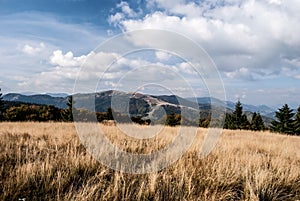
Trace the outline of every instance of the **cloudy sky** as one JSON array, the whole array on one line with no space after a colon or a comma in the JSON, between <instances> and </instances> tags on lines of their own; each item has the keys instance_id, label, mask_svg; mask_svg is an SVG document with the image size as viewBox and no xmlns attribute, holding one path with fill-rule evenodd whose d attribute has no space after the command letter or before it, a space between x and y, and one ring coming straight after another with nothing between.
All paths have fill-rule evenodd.
<instances>
[{"instance_id":1,"label":"cloudy sky","mask_svg":"<svg viewBox=\"0 0 300 201\"><path fill-rule=\"evenodd\" d=\"M185 94L186 88L191 85L198 96L207 96L209 93L200 75L196 76L189 62L178 56L162 50L142 50L126 55L120 55L116 52L101 52L101 46L105 41L125 32L144 29L167 30L181 35L193 41L203 48L214 62L223 81L227 99L233 101L239 99L243 102L257 105L264 104L272 106L288 103L295 108L300 102L300 0L198 0L193 1L185 0L150 0L146 1L92 0L0 0L0 83L3 93L16 92L28 92L37 93L56 92L73 93L75 80L85 82L101 78L102 82L95 89L110 89L118 87L130 86L130 82L136 89L129 87L129 90L140 90L144 87L164 93L174 91L183 96L191 96L190 92ZM107 72L108 62L112 58L119 58ZM165 40L167 46L171 49L177 43ZM156 37L156 41L163 42L163 38ZM177 78L184 81L173 81ZM150 84L144 86L142 82ZM138 82L134 79L139 76Z\"/></svg>"}]
</instances>

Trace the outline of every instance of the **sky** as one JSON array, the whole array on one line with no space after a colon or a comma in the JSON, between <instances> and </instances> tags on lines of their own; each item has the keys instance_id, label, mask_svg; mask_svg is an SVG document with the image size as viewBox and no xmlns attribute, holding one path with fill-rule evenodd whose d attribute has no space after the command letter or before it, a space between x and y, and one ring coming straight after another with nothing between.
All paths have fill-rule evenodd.
<instances>
[{"instance_id":1,"label":"sky","mask_svg":"<svg viewBox=\"0 0 300 201\"><path fill-rule=\"evenodd\" d=\"M191 40L200 47L214 63L223 85L218 88L223 89L227 100L259 105L263 104L276 107L287 103L296 108L300 103L300 0L193 0L150 0L146 1L90 0L0 0L0 87L3 93L72 93L78 84L88 83L95 86L82 86L82 92L94 90L117 89L138 91L150 93L175 93L181 96L208 96L218 92L211 92L211 87L207 86L205 73L200 75L196 73L191 62L171 51L186 42ZM167 35L161 35L137 37L133 38L136 50L125 55L115 51L103 51L103 44L116 40L123 34L139 30L147 31L152 29L165 31L183 36L188 41L171 41ZM156 44L163 44L166 49L153 49ZM150 49L138 49L141 47L150 47ZM114 64L109 63L116 58Z\"/></svg>"}]
</instances>

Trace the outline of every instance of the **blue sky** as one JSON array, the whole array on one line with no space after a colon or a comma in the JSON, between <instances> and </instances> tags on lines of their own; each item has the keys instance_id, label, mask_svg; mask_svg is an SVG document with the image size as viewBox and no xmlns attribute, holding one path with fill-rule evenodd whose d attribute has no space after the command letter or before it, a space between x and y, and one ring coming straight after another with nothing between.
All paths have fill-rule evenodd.
<instances>
[{"instance_id":1,"label":"blue sky","mask_svg":"<svg viewBox=\"0 0 300 201\"><path fill-rule=\"evenodd\" d=\"M102 76L91 67L82 73L80 67L88 60L94 59L98 64L113 54L97 54L93 51L105 41L121 33L142 29L161 29L175 32L183 35L199 44L210 56L216 65L224 83L225 91L228 100L235 101L239 98L242 102L254 104L281 105L287 102L294 107L298 106L300 98L300 2L296 0L231 0L213 1L203 0L199 1L181 0L159 0L137 1L104 0L0 0L0 86L4 93L15 92L31 92L35 93L58 92L73 93L75 79L95 79ZM146 74L156 77L164 75L163 71L167 69L181 75L197 90L196 94L200 96L207 96L208 92L202 81L197 79L190 70L186 62L160 51L153 51L144 53L134 54L123 58L110 73L101 88L114 88L127 69L135 69L139 66L148 66L155 65L157 68L145 68ZM173 86L181 93L177 95L189 96L179 82ZM172 48L173 43L168 46Z\"/></svg>"}]
</instances>

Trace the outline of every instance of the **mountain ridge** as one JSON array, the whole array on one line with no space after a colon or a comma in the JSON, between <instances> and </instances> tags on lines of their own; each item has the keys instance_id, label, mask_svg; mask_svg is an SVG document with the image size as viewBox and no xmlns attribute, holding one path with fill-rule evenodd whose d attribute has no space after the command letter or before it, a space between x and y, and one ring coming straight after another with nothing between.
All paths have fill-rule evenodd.
<instances>
[{"instance_id":1,"label":"mountain ridge","mask_svg":"<svg viewBox=\"0 0 300 201\"><path fill-rule=\"evenodd\" d=\"M126 105L120 105L119 108L124 112L129 111L133 115L139 115L143 116L152 115L156 115L160 116L163 114L155 114L163 111L154 111L161 106L167 113L175 112L173 113L180 113L180 111L186 110L187 112L196 113L196 111L210 112L212 106L211 101L216 105L213 105L220 108L226 106L226 112L231 113L235 107L235 103L230 101L225 102L215 98L205 97L196 97L197 103L195 103L195 99L181 97L173 95L153 95L138 93L109 90L90 94L76 94L73 96L81 96L82 100L82 105L78 105L78 107L84 107L84 97L88 96L95 98L95 106L97 112L105 112L111 105L111 101L113 96L121 98L126 98L130 99L129 110ZM3 100L8 101L15 101L29 103L47 105L52 105L61 109L65 109L68 101L68 97L52 96L50 94L46 94L24 95L16 93L11 93L3 96ZM248 104L242 104L244 112L247 112L249 118L252 112L259 112L264 117L266 122L269 124L272 118L274 119L275 110L265 105L261 105L257 106ZM218 111L218 114L222 114L222 111ZM194 117L192 114L190 118Z\"/></svg>"}]
</instances>

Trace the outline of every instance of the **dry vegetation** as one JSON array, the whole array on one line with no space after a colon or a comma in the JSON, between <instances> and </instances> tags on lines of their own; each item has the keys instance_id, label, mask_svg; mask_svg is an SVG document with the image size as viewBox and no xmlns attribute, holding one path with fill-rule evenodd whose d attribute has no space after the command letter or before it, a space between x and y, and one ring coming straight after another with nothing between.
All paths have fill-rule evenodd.
<instances>
[{"instance_id":1,"label":"dry vegetation","mask_svg":"<svg viewBox=\"0 0 300 201\"><path fill-rule=\"evenodd\" d=\"M200 144L203 140L206 130L199 129L197 139L189 151L179 160L167 168L156 173L139 175L121 173L110 169L102 165L87 153L78 138L73 124L61 123L0 123L0 130L0 200L18 200L24 198L28 200L173 200L300 200L300 137L279 135L266 132L234 131L225 130L217 146L209 156L202 160L198 158ZM117 128L113 126L103 126L109 138L124 149L136 152L151 152L153 141L143 142L139 140L128 140L122 135L117 135ZM175 128L165 128L157 139L156 150L168 142L176 132Z\"/></svg>"}]
</instances>

